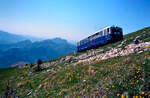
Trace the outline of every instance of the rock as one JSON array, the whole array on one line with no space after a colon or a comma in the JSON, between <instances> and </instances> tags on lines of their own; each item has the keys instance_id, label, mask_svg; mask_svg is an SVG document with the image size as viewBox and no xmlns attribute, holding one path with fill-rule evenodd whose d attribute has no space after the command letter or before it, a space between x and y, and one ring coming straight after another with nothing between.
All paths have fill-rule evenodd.
<instances>
[{"instance_id":1,"label":"rock","mask_svg":"<svg viewBox=\"0 0 150 98\"><path fill-rule=\"evenodd\" d=\"M65 60L66 61L64 62L69 61L69 63L74 56L66 56Z\"/></svg>"},{"instance_id":2,"label":"rock","mask_svg":"<svg viewBox=\"0 0 150 98\"><path fill-rule=\"evenodd\" d=\"M89 66L88 71L90 73L94 73L98 70L93 66Z\"/></svg>"},{"instance_id":3,"label":"rock","mask_svg":"<svg viewBox=\"0 0 150 98\"><path fill-rule=\"evenodd\" d=\"M10 65L13 67L17 67L21 68L29 64L30 63L24 62L15 62L17 63Z\"/></svg>"},{"instance_id":4,"label":"rock","mask_svg":"<svg viewBox=\"0 0 150 98\"><path fill-rule=\"evenodd\" d=\"M32 90L27 94L28 96L32 94Z\"/></svg>"},{"instance_id":5,"label":"rock","mask_svg":"<svg viewBox=\"0 0 150 98\"><path fill-rule=\"evenodd\" d=\"M83 54L79 56L78 55L78 59L82 59L80 60L88 58L90 56L85 53Z\"/></svg>"},{"instance_id":6,"label":"rock","mask_svg":"<svg viewBox=\"0 0 150 98\"><path fill-rule=\"evenodd\" d=\"M29 72L28 75L29 76L33 75L33 73L31 72Z\"/></svg>"},{"instance_id":7,"label":"rock","mask_svg":"<svg viewBox=\"0 0 150 98\"><path fill-rule=\"evenodd\" d=\"M139 37L141 36L136 36L136 38L135 39L141 38Z\"/></svg>"},{"instance_id":8,"label":"rock","mask_svg":"<svg viewBox=\"0 0 150 98\"><path fill-rule=\"evenodd\" d=\"M48 69L47 72L51 72L51 69Z\"/></svg>"},{"instance_id":9,"label":"rock","mask_svg":"<svg viewBox=\"0 0 150 98\"><path fill-rule=\"evenodd\" d=\"M66 58L61 58L59 62L61 63L66 60L64 59Z\"/></svg>"},{"instance_id":10,"label":"rock","mask_svg":"<svg viewBox=\"0 0 150 98\"><path fill-rule=\"evenodd\" d=\"M83 82L86 82L86 80L83 80Z\"/></svg>"},{"instance_id":11,"label":"rock","mask_svg":"<svg viewBox=\"0 0 150 98\"><path fill-rule=\"evenodd\" d=\"M140 51L138 52L139 54L143 52L144 51Z\"/></svg>"},{"instance_id":12,"label":"rock","mask_svg":"<svg viewBox=\"0 0 150 98\"><path fill-rule=\"evenodd\" d=\"M50 66L57 63L55 62L49 62L41 64L42 67L45 68Z\"/></svg>"},{"instance_id":13,"label":"rock","mask_svg":"<svg viewBox=\"0 0 150 98\"><path fill-rule=\"evenodd\" d=\"M114 48L110 50L105 52L106 53L100 53L102 54L95 55L95 52L91 51L88 52L88 54L85 53L77 57L78 58L78 62L73 65L75 65L82 64L80 63L85 64L87 63L90 64L96 60L97 61L101 60L105 60L109 58L117 57L118 56L122 56L129 55L129 54L137 52L138 53L142 53L142 52L147 50L150 48L145 46L147 46L150 45L150 42L146 42L144 43L134 44L130 44L125 47L124 49L120 48Z\"/></svg>"},{"instance_id":14,"label":"rock","mask_svg":"<svg viewBox=\"0 0 150 98\"><path fill-rule=\"evenodd\" d=\"M126 39L122 41L121 44L120 44L116 47L121 47L125 44L126 40Z\"/></svg>"}]
</instances>

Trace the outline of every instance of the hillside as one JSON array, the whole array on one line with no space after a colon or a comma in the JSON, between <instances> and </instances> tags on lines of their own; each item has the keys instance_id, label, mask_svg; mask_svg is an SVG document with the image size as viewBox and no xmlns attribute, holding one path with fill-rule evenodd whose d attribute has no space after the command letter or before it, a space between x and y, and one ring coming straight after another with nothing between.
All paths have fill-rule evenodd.
<instances>
[{"instance_id":1,"label":"hillside","mask_svg":"<svg viewBox=\"0 0 150 98\"><path fill-rule=\"evenodd\" d=\"M31 97L38 98L44 97L49 98L54 97L63 98L61 97L71 98L75 97L80 98L86 97L90 98L95 96L99 98L99 97L110 98L123 98L123 96L127 98L132 98L138 95L138 98L142 97L146 98L150 98L150 39L150 26L141 30L128 34L124 36L124 40L116 43L105 45L105 46L79 53L71 53L49 61L44 62L40 65L43 69L42 71L36 72L34 70L38 64L30 65L30 64L24 67L20 68L14 68L0 69L0 96L3 96L7 94L11 96L17 96L23 98L33 98ZM133 44L133 39L138 38L140 42L139 44Z\"/></svg>"}]
</instances>

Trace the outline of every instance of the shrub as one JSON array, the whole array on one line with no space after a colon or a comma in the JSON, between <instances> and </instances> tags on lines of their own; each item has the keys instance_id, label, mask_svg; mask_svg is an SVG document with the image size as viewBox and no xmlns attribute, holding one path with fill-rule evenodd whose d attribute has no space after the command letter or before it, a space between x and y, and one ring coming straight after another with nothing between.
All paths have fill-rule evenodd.
<instances>
[{"instance_id":1,"label":"shrub","mask_svg":"<svg viewBox=\"0 0 150 98\"><path fill-rule=\"evenodd\" d=\"M42 71L43 70L41 66L41 64L44 62L40 59L38 59L37 64L37 68L36 66L34 70L36 71L34 72Z\"/></svg>"}]
</instances>

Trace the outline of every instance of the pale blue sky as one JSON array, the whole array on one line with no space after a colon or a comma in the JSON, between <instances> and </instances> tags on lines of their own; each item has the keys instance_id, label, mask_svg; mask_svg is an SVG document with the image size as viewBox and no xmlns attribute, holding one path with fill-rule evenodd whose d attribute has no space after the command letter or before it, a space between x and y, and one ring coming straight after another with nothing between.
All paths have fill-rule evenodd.
<instances>
[{"instance_id":1,"label":"pale blue sky","mask_svg":"<svg viewBox=\"0 0 150 98\"><path fill-rule=\"evenodd\" d=\"M123 28L125 34L132 32L145 27L150 26L150 0L0 0L0 30L2 30L18 34L24 34L41 37L51 38L56 37L60 37L64 38L68 40L75 40L77 41L83 39L83 38L88 36L98 30L106 26L113 25L117 25Z\"/></svg>"}]
</instances>

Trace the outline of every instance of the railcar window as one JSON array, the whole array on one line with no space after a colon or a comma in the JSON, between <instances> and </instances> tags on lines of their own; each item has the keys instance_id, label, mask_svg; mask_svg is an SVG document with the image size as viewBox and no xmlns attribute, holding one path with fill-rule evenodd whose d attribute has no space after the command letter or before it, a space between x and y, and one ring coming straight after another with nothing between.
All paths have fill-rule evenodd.
<instances>
[{"instance_id":1,"label":"railcar window","mask_svg":"<svg viewBox=\"0 0 150 98\"><path fill-rule=\"evenodd\" d=\"M102 31L102 36L104 36L104 31Z\"/></svg>"},{"instance_id":2,"label":"railcar window","mask_svg":"<svg viewBox=\"0 0 150 98\"><path fill-rule=\"evenodd\" d=\"M106 36L108 33L106 28L105 33Z\"/></svg>"},{"instance_id":3,"label":"railcar window","mask_svg":"<svg viewBox=\"0 0 150 98\"><path fill-rule=\"evenodd\" d=\"M96 37L96 39L99 38L99 34L100 36L99 32Z\"/></svg>"},{"instance_id":4,"label":"railcar window","mask_svg":"<svg viewBox=\"0 0 150 98\"><path fill-rule=\"evenodd\" d=\"M100 37L103 36L103 32L101 31L100 33Z\"/></svg>"},{"instance_id":5,"label":"railcar window","mask_svg":"<svg viewBox=\"0 0 150 98\"><path fill-rule=\"evenodd\" d=\"M107 32L105 28L104 32L104 36L107 35Z\"/></svg>"},{"instance_id":6,"label":"railcar window","mask_svg":"<svg viewBox=\"0 0 150 98\"><path fill-rule=\"evenodd\" d=\"M105 29L103 32L103 36L105 36Z\"/></svg>"},{"instance_id":7,"label":"railcar window","mask_svg":"<svg viewBox=\"0 0 150 98\"><path fill-rule=\"evenodd\" d=\"M96 35L95 38L96 40L98 37L98 35Z\"/></svg>"},{"instance_id":8,"label":"railcar window","mask_svg":"<svg viewBox=\"0 0 150 98\"><path fill-rule=\"evenodd\" d=\"M92 38L92 37L89 38L91 42Z\"/></svg>"},{"instance_id":9,"label":"railcar window","mask_svg":"<svg viewBox=\"0 0 150 98\"><path fill-rule=\"evenodd\" d=\"M99 32L99 36L101 36L101 32Z\"/></svg>"},{"instance_id":10,"label":"railcar window","mask_svg":"<svg viewBox=\"0 0 150 98\"><path fill-rule=\"evenodd\" d=\"M109 35L109 28L107 28L107 32Z\"/></svg>"},{"instance_id":11,"label":"railcar window","mask_svg":"<svg viewBox=\"0 0 150 98\"><path fill-rule=\"evenodd\" d=\"M88 41L88 39L86 39L86 44Z\"/></svg>"}]
</instances>

